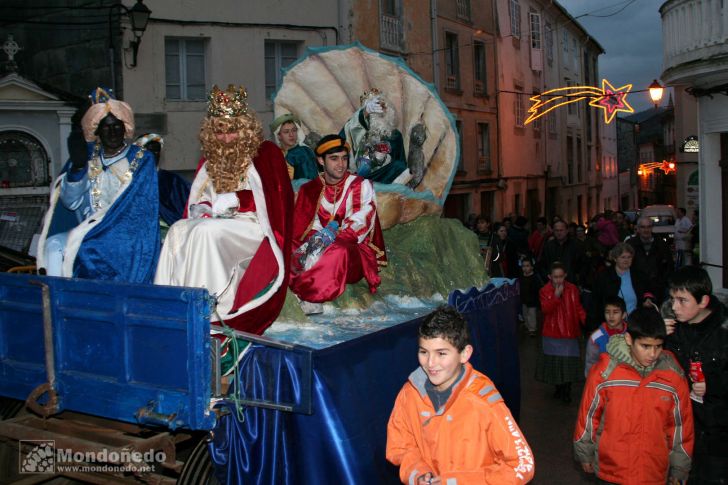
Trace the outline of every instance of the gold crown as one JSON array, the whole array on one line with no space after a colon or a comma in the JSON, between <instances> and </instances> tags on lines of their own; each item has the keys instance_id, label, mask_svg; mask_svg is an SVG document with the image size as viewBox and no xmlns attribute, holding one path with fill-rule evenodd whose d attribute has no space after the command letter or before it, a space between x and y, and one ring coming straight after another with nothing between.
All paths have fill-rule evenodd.
<instances>
[{"instance_id":1,"label":"gold crown","mask_svg":"<svg viewBox=\"0 0 728 485\"><path fill-rule=\"evenodd\" d=\"M247 95L246 89L242 86L236 86L230 83L225 91L220 90L217 85L214 85L208 97L208 104L207 117L223 117L228 118L240 116L248 112Z\"/></svg>"},{"instance_id":2,"label":"gold crown","mask_svg":"<svg viewBox=\"0 0 728 485\"><path fill-rule=\"evenodd\" d=\"M371 89L364 92L360 97L360 105L363 105L364 101L371 97L381 95L381 91L377 88L371 88Z\"/></svg>"}]
</instances>

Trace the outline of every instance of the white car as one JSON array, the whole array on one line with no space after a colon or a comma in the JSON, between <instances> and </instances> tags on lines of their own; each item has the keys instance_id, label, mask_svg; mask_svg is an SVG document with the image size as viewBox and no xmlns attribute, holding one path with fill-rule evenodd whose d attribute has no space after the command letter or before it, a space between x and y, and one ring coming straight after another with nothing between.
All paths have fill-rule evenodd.
<instances>
[{"instance_id":1,"label":"white car","mask_svg":"<svg viewBox=\"0 0 728 485\"><path fill-rule=\"evenodd\" d=\"M640 210L639 217L649 217L653 224L653 234L663 238L667 242L672 245L674 237L674 228L676 217L676 212L673 206L669 205L649 205Z\"/></svg>"}]
</instances>

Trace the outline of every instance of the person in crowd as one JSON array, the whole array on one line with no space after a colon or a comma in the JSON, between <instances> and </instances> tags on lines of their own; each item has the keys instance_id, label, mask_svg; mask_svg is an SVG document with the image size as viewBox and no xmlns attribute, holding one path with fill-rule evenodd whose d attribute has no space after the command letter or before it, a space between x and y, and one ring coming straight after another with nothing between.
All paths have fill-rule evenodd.
<instances>
[{"instance_id":1,"label":"person in crowd","mask_svg":"<svg viewBox=\"0 0 728 485\"><path fill-rule=\"evenodd\" d=\"M619 210L614 212L614 222L618 232L618 238L620 242L624 242L632 233L630 226L630 222L623 211Z\"/></svg>"},{"instance_id":2,"label":"person in crowd","mask_svg":"<svg viewBox=\"0 0 728 485\"><path fill-rule=\"evenodd\" d=\"M597 239L602 246L604 247L605 251L609 251L613 247L620 241L619 236L618 229L613 219L613 215L609 212L599 216L595 225L598 234Z\"/></svg>"},{"instance_id":3,"label":"person in crowd","mask_svg":"<svg viewBox=\"0 0 728 485\"><path fill-rule=\"evenodd\" d=\"M524 216L517 216L513 224L508 231L508 237L514 245L516 252L520 257L529 253L528 244L528 240L529 234L526 228L528 221Z\"/></svg>"},{"instance_id":4,"label":"person in crowd","mask_svg":"<svg viewBox=\"0 0 728 485\"><path fill-rule=\"evenodd\" d=\"M645 282L646 290L653 295L655 303L659 305L665 298L667 294L667 281L674 268L674 264L671 249L664 240L653 235L653 221L648 217L643 216L637 220L637 234L627 239L627 243L631 245L635 251L632 269Z\"/></svg>"},{"instance_id":5,"label":"person in crowd","mask_svg":"<svg viewBox=\"0 0 728 485\"><path fill-rule=\"evenodd\" d=\"M651 308L640 308L629 316L627 333L611 337L607 345L607 352L602 354L589 373L582 397L573 439L575 456L586 473L595 474L600 483L610 483L627 485L660 484L677 485L686 479L691 468L691 456L694 442L693 425L693 414L689 401L687 384L682 370L672 353L662 351L666 335L665 325L657 311Z\"/></svg>"},{"instance_id":6,"label":"person in crowd","mask_svg":"<svg viewBox=\"0 0 728 485\"><path fill-rule=\"evenodd\" d=\"M276 117L270 125L270 129L275 142L282 150L289 167L289 172L293 171L291 177L293 180L302 179L312 180L318 176L318 165L314 153L304 142L305 138L305 134L299 120L292 113L286 113Z\"/></svg>"},{"instance_id":7,"label":"person in crowd","mask_svg":"<svg viewBox=\"0 0 728 485\"><path fill-rule=\"evenodd\" d=\"M584 277L581 282L583 289L587 289L591 291L596 276L604 267L605 262L604 257L604 249L593 233L596 232L591 230L587 232L585 227L580 225L576 229L576 239L581 242L584 249L584 261L587 266L587 270L583 272Z\"/></svg>"},{"instance_id":8,"label":"person in crowd","mask_svg":"<svg viewBox=\"0 0 728 485\"><path fill-rule=\"evenodd\" d=\"M588 326L590 330L595 328L601 323L607 298L618 296L625 301L627 314L631 314L638 306L652 306L657 304L654 295L647 290L647 286L640 273L635 272L632 268L635 252L633 247L627 243L619 243L610 250L609 258L613 265L606 268L597 275L592 290L592 295L588 321Z\"/></svg>"},{"instance_id":9,"label":"person in crowd","mask_svg":"<svg viewBox=\"0 0 728 485\"><path fill-rule=\"evenodd\" d=\"M347 285L365 278L371 293L375 293L380 281L379 268L386 264L386 252L382 232L377 214L376 197L372 182L348 171L350 148L345 139L333 133L323 137L316 147L315 152L323 174L300 187L296 202L293 225L294 252L290 288L300 298L303 311L310 314L323 312L322 303L334 300L343 293Z\"/></svg>"},{"instance_id":10,"label":"person in crowd","mask_svg":"<svg viewBox=\"0 0 728 485\"><path fill-rule=\"evenodd\" d=\"M466 484L524 484L531 480L535 471L534 457L528 444L497 389L489 378L474 369L468 361L473 353L466 321L455 309L442 307L425 317L419 328L418 368L413 372L397 396L387 427L386 459L398 467L401 483L421 485L461 483Z\"/></svg>"},{"instance_id":11,"label":"person in crowd","mask_svg":"<svg viewBox=\"0 0 728 485\"><path fill-rule=\"evenodd\" d=\"M495 236L492 243L491 260L490 270L488 273L490 277L515 278L518 276L518 258L515 246L508 237L508 228L504 225L496 225L495 230Z\"/></svg>"},{"instance_id":12,"label":"person in crowd","mask_svg":"<svg viewBox=\"0 0 728 485\"><path fill-rule=\"evenodd\" d=\"M502 219L501 224L503 226L505 226L507 231L511 230L510 229L513 225L513 219L510 217L506 217Z\"/></svg>"},{"instance_id":13,"label":"person in crowd","mask_svg":"<svg viewBox=\"0 0 728 485\"><path fill-rule=\"evenodd\" d=\"M486 263L486 270L489 266L491 251L491 247L493 240L493 233L491 230L491 221L486 217L481 215L476 219L475 232L478 238L480 253Z\"/></svg>"},{"instance_id":14,"label":"person in crowd","mask_svg":"<svg viewBox=\"0 0 728 485\"><path fill-rule=\"evenodd\" d=\"M544 283L535 271L535 264L534 259L530 256L524 256L519 259L519 265L521 270L521 274L519 278L519 283L523 317L526 328L530 337L535 337L538 325L539 297L539 292Z\"/></svg>"},{"instance_id":15,"label":"person in crowd","mask_svg":"<svg viewBox=\"0 0 728 485\"><path fill-rule=\"evenodd\" d=\"M47 212L39 246L37 267L49 275L142 283L149 283L153 279L159 253L160 241L158 214L159 199L154 157L151 152L128 142L134 135L134 115L130 105L114 98L110 90L98 87L89 95L91 103L81 121L88 157L78 150L66 164L53 186L50 208Z\"/></svg>"},{"instance_id":16,"label":"person in crowd","mask_svg":"<svg viewBox=\"0 0 728 485\"><path fill-rule=\"evenodd\" d=\"M690 221L694 224L691 232L692 238L691 242L693 247L692 256L692 261L696 262L695 264L700 261L700 241L699 218L699 210L694 210Z\"/></svg>"},{"instance_id":17,"label":"person in crowd","mask_svg":"<svg viewBox=\"0 0 728 485\"><path fill-rule=\"evenodd\" d=\"M379 89L373 88L363 94L360 98L361 108L355 112L345 125L339 135L344 138L352 149L352 156L349 162L349 171L374 182L387 183L394 183L405 182L397 178L407 169L405 150L402 133L397 129L396 112L394 106Z\"/></svg>"},{"instance_id":18,"label":"person in crowd","mask_svg":"<svg viewBox=\"0 0 728 485\"><path fill-rule=\"evenodd\" d=\"M464 225L468 229L474 231L476 230L477 217L475 213L470 213L468 216L467 220Z\"/></svg>"},{"instance_id":19,"label":"person in crowd","mask_svg":"<svg viewBox=\"0 0 728 485\"><path fill-rule=\"evenodd\" d=\"M706 271L698 266L685 266L675 271L669 282L669 290L676 323L669 320L667 348L676 354L678 360L689 376L690 394L695 421L695 453L688 483L713 485L724 484L728 481L728 383L728 315L725 307L713 294L712 282Z\"/></svg>"},{"instance_id":20,"label":"person in crowd","mask_svg":"<svg viewBox=\"0 0 728 485\"><path fill-rule=\"evenodd\" d=\"M691 219L687 216L686 209L681 207L677 209L677 219L675 223L674 239L676 254L676 268L692 264L692 234L693 224Z\"/></svg>"},{"instance_id":21,"label":"person in crowd","mask_svg":"<svg viewBox=\"0 0 728 485\"><path fill-rule=\"evenodd\" d=\"M157 168L159 195L159 212L161 229L164 237L169 227L183 217L192 184L174 172L159 168L164 141L160 134L149 133L139 137L135 142L136 145L141 146L153 154Z\"/></svg>"},{"instance_id":22,"label":"person in crowd","mask_svg":"<svg viewBox=\"0 0 728 485\"><path fill-rule=\"evenodd\" d=\"M589 371L594 364L598 361L600 354L606 352L607 341L614 335L624 334L627 328L626 319L628 315L626 310L626 306L624 300L617 296L611 296L604 299L604 320L597 330L592 333L586 343L585 358L585 376L588 376Z\"/></svg>"},{"instance_id":23,"label":"person in crowd","mask_svg":"<svg viewBox=\"0 0 728 485\"><path fill-rule=\"evenodd\" d=\"M577 222L572 221L568 223L567 228L567 234L568 238L573 239L577 238L576 237L576 230L578 226Z\"/></svg>"},{"instance_id":24,"label":"person in crowd","mask_svg":"<svg viewBox=\"0 0 728 485\"><path fill-rule=\"evenodd\" d=\"M551 265L558 260L565 268L570 282L579 285L582 278L582 272L586 270L586 265L584 261L584 249L582 243L574 238L568 238L568 226L564 221L560 220L553 224L553 238L547 241L544 245L542 256L540 263L542 275L547 275L550 271Z\"/></svg>"},{"instance_id":25,"label":"person in crowd","mask_svg":"<svg viewBox=\"0 0 728 485\"><path fill-rule=\"evenodd\" d=\"M155 279L155 284L206 288L217 301L210 320L214 323L224 321L227 326L259 335L273 322L280 312L286 297L291 246L291 229L293 209L293 193L282 151L274 144L263 139L262 125L247 102L247 91L241 86L230 85L223 91L214 85L208 99L208 108L200 130L201 149L203 156L192 185L185 218L172 225L165 240Z\"/></svg>"},{"instance_id":26,"label":"person in crowd","mask_svg":"<svg viewBox=\"0 0 728 485\"><path fill-rule=\"evenodd\" d=\"M579 342L582 327L585 322L586 314L580 302L578 287L567 281L566 266L558 261L551 265L549 280L540 290L540 304L543 315L542 342L542 351L538 359L535 377L537 381L556 385L554 396L567 404L571 402L571 384L582 379Z\"/></svg>"},{"instance_id":27,"label":"person in crowd","mask_svg":"<svg viewBox=\"0 0 728 485\"><path fill-rule=\"evenodd\" d=\"M530 235L528 241L529 250L535 257L536 261L540 260L544 244L552 235L551 229L549 228L546 217L538 217L535 224L536 227Z\"/></svg>"}]
</instances>

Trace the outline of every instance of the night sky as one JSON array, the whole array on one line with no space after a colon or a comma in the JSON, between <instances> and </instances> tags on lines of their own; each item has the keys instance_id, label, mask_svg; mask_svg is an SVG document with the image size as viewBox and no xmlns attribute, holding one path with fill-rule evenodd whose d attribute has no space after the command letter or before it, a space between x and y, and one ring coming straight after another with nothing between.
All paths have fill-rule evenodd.
<instances>
[{"instance_id":1,"label":"night sky","mask_svg":"<svg viewBox=\"0 0 728 485\"><path fill-rule=\"evenodd\" d=\"M606 52L599 57L600 76L610 81L615 88L632 82L633 90L646 89L653 80L659 78L663 68L662 43L662 27L659 9L665 0L557 0L593 36ZM631 94L627 100L637 112L651 108L652 103L647 92ZM663 104L667 103L668 96L667 91L663 97Z\"/></svg>"}]
</instances>

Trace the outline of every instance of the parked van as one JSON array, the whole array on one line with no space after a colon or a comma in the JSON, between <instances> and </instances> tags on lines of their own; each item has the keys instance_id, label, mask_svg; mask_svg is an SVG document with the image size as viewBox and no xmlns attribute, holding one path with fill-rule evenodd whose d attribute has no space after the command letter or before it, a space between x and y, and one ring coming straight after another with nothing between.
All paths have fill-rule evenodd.
<instances>
[{"instance_id":1,"label":"parked van","mask_svg":"<svg viewBox=\"0 0 728 485\"><path fill-rule=\"evenodd\" d=\"M669 205L649 205L640 210L640 217L649 217L653 224L653 234L666 240L668 243L673 244L674 234L674 228L676 217L676 212L673 206Z\"/></svg>"}]
</instances>

